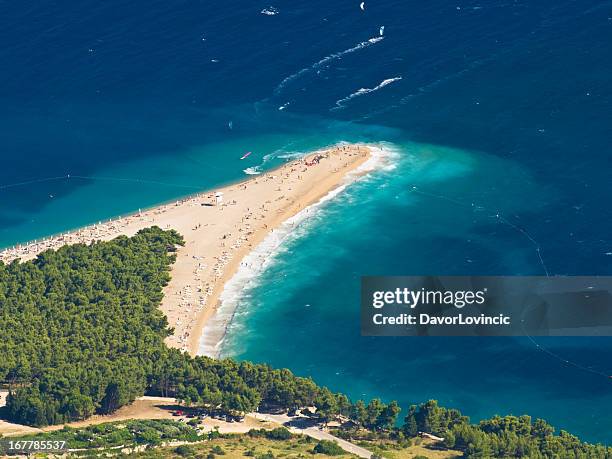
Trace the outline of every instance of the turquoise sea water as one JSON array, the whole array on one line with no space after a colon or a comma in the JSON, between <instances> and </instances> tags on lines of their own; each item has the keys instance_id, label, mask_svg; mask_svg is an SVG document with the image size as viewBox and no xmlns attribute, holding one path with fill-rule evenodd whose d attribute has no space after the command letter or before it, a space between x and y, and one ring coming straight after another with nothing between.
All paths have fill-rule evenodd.
<instances>
[{"instance_id":1,"label":"turquoise sea water","mask_svg":"<svg viewBox=\"0 0 612 459\"><path fill-rule=\"evenodd\" d=\"M0 229L0 247L6 247L118 216L183 196L247 178L244 169L250 167L265 170L282 164L288 155L300 154L345 139L367 139L369 134L346 123L334 125L322 124L313 119L289 120L285 130L280 125L260 127L249 121L231 121L238 117L228 114L226 118L232 122L232 129L226 126L224 140L191 145L177 145L175 150L165 154L144 151L138 156L107 163L101 158L92 158L92 161L100 161L95 170L76 164L69 163L53 175L46 171L39 171L33 164L32 171L21 180L10 181L0 186L0 192L3 196L1 218L4 223ZM312 131L303 129L299 123L320 124L320 129L314 136ZM248 162L238 160L244 152L253 150ZM383 132L392 130L373 127L373 131Z\"/></svg>"},{"instance_id":2,"label":"turquoise sea water","mask_svg":"<svg viewBox=\"0 0 612 459\"><path fill-rule=\"evenodd\" d=\"M592 441L612 441L612 353L612 339L549 339L541 342L552 355L521 339L375 339L358 336L358 282L361 275L460 274L612 274L611 139L612 97L610 47L612 40L612 8L608 1L570 1L367 1L364 12L354 0L280 0L271 5L234 0L190 1L81 2L70 5L45 0L34 4L0 1L0 248L56 233L244 178L245 167L273 168L290 155L340 141L386 142L394 150L393 167L354 185L323 208L282 245L264 273L248 285L222 350L223 354L284 366L355 397L379 395L408 405L434 397L476 419L496 413L532 414ZM247 151L254 151L247 161L237 159ZM261 14L272 5L278 14Z\"/></svg>"},{"instance_id":3,"label":"turquoise sea water","mask_svg":"<svg viewBox=\"0 0 612 459\"><path fill-rule=\"evenodd\" d=\"M558 356L552 357L526 338L368 338L359 336L359 276L434 273L454 274L479 273L543 275L547 259L539 260L535 242L517 226L515 216L525 212L537 212L537 204L555 201L554 191L540 185L528 171L513 162L478 153L428 145L410 143L396 146L395 169L375 173L347 189L344 194L322 208L318 215L303 225L297 236L286 241L264 274L247 285L223 347L222 355L268 362L305 372L334 389L347 390L352 397L372 397L384 393L386 399L398 399L404 407L434 397L446 405L458 407L476 419L501 413L528 414L548 419L557 426L604 442L608 437L612 416L609 409L612 399L606 372L609 368L609 340L588 339L538 339L538 343ZM568 417L567 412L580 412L580 416ZM565 358L581 367L565 363Z\"/></svg>"}]
</instances>

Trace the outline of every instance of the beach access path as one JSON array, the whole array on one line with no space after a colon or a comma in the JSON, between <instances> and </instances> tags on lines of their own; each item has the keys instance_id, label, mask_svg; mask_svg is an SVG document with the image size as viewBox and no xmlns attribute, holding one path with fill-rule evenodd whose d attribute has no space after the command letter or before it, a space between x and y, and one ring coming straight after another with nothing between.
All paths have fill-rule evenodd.
<instances>
[{"instance_id":1,"label":"beach access path","mask_svg":"<svg viewBox=\"0 0 612 459\"><path fill-rule=\"evenodd\" d=\"M260 420L279 424L286 427L293 433L306 435L318 440L327 440L335 442L344 450L348 452L356 455L362 458L370 459L373 455L371 451L335 436L323 429L322 425L314 422L313 420L305 416L297 416L291 417L285 414L273 414L251 413L250 416Z\"/></svg>"},{"instance_id":2,"label":"beach access path","mask_svg":"<svg viewBox=\"0 0 612 459\"><path fill-rule=\"evenodd\" d=\"M372 452L330 434L305 416L297 416L291 417L285 414L274 414L248 413L241 422L229 422L208 417L203 420L199 428L202 432L217 430L221 433L246 433L253 429L265 428L270 429L280 426L285 426L293 433L306 435L318 440L324 439L337 442L344 450L363 458L371 458ZM123 407L113 414L92 416L86 420L65 424L73 428L85 427L98 424L111 422L124 421L131 419L169 419L186 421L190 420L183 416L173 416L174 411L181 408L175 398L144 396L138 398L131 404ZM36 428L10 423L0 420L0 433L6 436L14 436L39 433L63 429L65 425L58 425L41 428ZM7 393L3 391L0 395L6 397Z\"/></svg>"}]
</instances>

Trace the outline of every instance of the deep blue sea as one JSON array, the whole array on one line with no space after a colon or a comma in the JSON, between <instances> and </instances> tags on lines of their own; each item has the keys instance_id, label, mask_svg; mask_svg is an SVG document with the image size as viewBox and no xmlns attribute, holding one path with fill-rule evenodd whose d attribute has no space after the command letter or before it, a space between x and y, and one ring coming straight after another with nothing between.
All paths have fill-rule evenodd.
<instances>
[{"instance_id":1,"label":"deep blue sea","mask_svg":"<svg viewBox=\"0 0 612 459\"><path fill-rule=\"evenodd\" d=\"M237 159L246 151L253 151L247 166L265 169L280 164L287 156L340 141L384 142L393 152L393 165L352 186L325 206L282 246L261 276L249 284L223 347L223 354L287 367L355 398L377 396L400 401L403 407L434 397L476 419L495 414L532 414L591 441L612 442L612 344L612 339L539 339L540 348L527 339L362 338L359 334L359 279L361 275L474 274L612 274L612 2L553 0L428 1L384 0L348 0L185 1L43 1L0 3L0 248L49 235L243 178L245 162Z\"/></svg>"}]
</instances>

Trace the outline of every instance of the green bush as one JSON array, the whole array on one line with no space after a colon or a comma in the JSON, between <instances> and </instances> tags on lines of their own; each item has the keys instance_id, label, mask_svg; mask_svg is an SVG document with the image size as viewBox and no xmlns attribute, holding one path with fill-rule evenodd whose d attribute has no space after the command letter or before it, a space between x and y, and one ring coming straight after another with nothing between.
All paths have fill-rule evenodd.
<instances>
[{"instance_id":1,"label":"green bush","mask_svg":"<svg viewBox=\"0 0 612 459\"><path fill-rule=\"evenodd\" d=\"M315 446L313 450L315 453L327 455L332 456L341 455L346 452L335 442L327 440L320 440Z\"/></svg>"},{"instance_id":2,"label":"green bush","mask_svg":"<svg viewBox=\"0 0 612 459\"><path fill-rule=\"evenodd\" d=\"M180 456L184 457L188 457L193 455L196 453L195 452L194 448L188 445L180 445L174 449L174 452Z\"/></svg>"},{"instance_id":3,"label":"green bush","mask_svg":"<svg viewBox=\"0 0 612 459\"><path fill-rule=\"evenodd\" d=\"M287 440L291 438L292 436L291 432L286 428L282 427L280 427L267 431L266 432L265 436L269 439L274 440Z\"/></svg>"},{"instance_id":4,"label":"green bush","mask_svg":"<svg viewBox=\"0 0 612 459\"><path fill-rule=\"evenodd\" d=\"M147 428L137 434L135 438L136 442L140 444L157 445L161 443L161 437L160 433L156 430L152 428Z\"/></svg>"},{"instance_id":5,"label":"green bush","mask_svg":"<svg viewBox=\"0 0 612 459\"><path fill-rule=\"evenodd\" d=\"M151 444L156 445L162 442L171 440L180 441L195 441L200 439L195 429L174 420L132 420L125 422L106 423L80 428L65 428L60 430L18 437L12 437L16 440L41 441L66 440L69 448L95 448L100 447L104 448L122 445L145 444Z\"/></svg>"}]
</instances>

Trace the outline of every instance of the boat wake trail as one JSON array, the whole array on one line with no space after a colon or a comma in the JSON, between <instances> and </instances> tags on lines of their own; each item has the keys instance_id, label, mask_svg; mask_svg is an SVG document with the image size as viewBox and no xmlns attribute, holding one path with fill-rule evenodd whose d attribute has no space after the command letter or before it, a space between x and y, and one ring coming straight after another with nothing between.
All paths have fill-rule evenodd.
<instances>
[{"instance_id":1,"label":"boat wake trail","mask_svg":"<svg viewBox=\"0 0 612 459\"><path fill-rule=\"evenodd\" d=\"M262 161L259 165L252 166L245 169L242 171L247 175L260 175L265 168L267 164L278 159L281 159L286 161L301 157L307 154L307 152L295 151L288 151L287 149L291 147L296 142L294 141L288 143L282 147L275 150L274 151L263 156Z\"/></svg>"},{"instance_id":2,"label":"boat wake trail","mask_svg":"<svg viewBox=\"0 0 612 459\"><path fill-rule=\"evenodd\" d=\"M370 93L380 90L386 86L402 79L402 76L386 79L373 88L361 88L357 91L344 98L340 99L335 102L335 107L333 107L329 110L337 110L345 107L345 104L352 99Z\"/></svg>"},{"instance_id":3,"label":"boat wake trail","mask_svg":"<svg viewBox=\"0 0 612 459\"><path fill-rule=\"evenodd\" d=\"M384 39L384 36L377 36L369 39L365 41L363 41L352 47L342 51L328 55L308 67L306 67L291 75L283 79L277 86L274 91L274 96L280 95L288 83L299 78L308 73L316 70L328 63L332 61L340 58L346 55L366 48L378 43Z\"/></svg>"}]
</instances>

